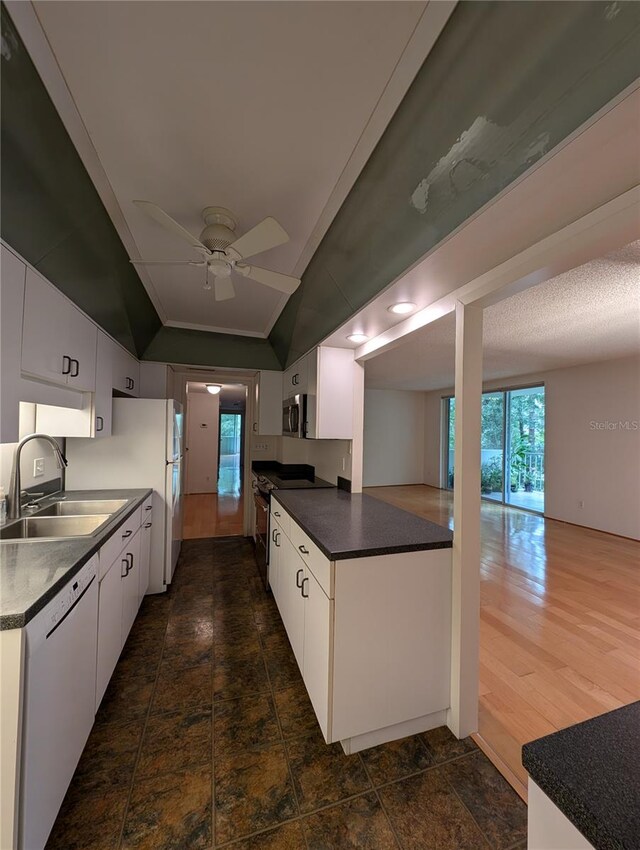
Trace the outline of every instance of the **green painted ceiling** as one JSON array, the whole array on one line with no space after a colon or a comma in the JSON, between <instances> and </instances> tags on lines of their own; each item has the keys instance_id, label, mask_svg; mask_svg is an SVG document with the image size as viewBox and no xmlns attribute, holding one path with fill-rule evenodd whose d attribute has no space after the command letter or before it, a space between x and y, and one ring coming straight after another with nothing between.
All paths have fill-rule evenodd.
<instances>
[{"instance_id":1,"label":"green painted ceiling","mask_svg":"<svg viewBox=\"0 0 640 850\"><path fill-rule=\"evenodd\" d=\"M161 322L70 139L6 11L2 5L1 236L128 349L146 359L205 365L275 369L309 350L640 75L640 3L604 2L460 2L304 273L302 285L288 303L268 340L161 327Z\"/></svg>"},{"instance_id":2,"label":"green painted ceiling","mask_svg":"<svg viewBox=\"0 0 640 850\"><path fill-rule=\"evenodd\" d=\"M269 337L280 359L289 364L335 329L640 75L640 2L518 2L460 2L302 276L302 285L287 305Z\"/></svg>"}]
</instances>

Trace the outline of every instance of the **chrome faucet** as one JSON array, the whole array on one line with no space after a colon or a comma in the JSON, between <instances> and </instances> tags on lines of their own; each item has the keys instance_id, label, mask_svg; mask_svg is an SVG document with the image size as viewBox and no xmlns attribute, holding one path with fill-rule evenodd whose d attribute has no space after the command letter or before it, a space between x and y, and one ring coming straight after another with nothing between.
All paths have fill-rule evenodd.
<instances>
[{"instance_id":1,"label":"chrome faucet","mask_svg":"<svg viewBox=\"0 0 640 850\"><path fill-rule=\"evenodd\" d=\"M42 433L36 433L25 436L17 445L14 453L12 470L9 491L7 498L7 519L19 519L21 516L21 479L20 462L22 449L24 445L32 440L37 439L43 440L49 443L54 451L59 468L62 469L68 465L67 461L58 444L53 437Z\"/></svg>"}]
</instances>

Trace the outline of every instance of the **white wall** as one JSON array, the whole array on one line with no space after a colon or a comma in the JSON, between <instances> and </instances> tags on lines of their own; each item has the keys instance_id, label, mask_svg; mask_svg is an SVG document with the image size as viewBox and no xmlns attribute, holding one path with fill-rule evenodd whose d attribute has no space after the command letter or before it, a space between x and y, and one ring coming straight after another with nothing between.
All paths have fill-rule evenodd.
<instances>
[{"instance_id":1,"label":"white wall","mask_svg":"<svg viewBox=\"0 0 640 850\"><path fill-rule=\"evenodd\" d=\"M188 397L187 430L187 448L186 493L210 493L217 492L217 478L219 422L219 396L208 393L189 392Z\"/></svg>"},{"instance_id":2,"label":"white wall","mask_svg":"<svg viewBox=\"0 0 640 850\"><path fill-rule=\"evenodd\" d=\"M633 538L640 539L640 357L631 357L488 382L485 390L521 384L544 383L546 399L545 491L545 516ZM428 393L425 403L425 447L424 482L440 487L440 399L451 390ZM620 422L630 423L628 429L619 427Z\"/></svg>"},{"instance_id":3,"label":"white wall","mask_svg":"<svg viewBox=\"0 0 640 850\"><path fill-rule=\"evenodd\" d=\"M376 486L423 483L425 439L425 393L415 391L366 389L364 401L364 463L363 486Z\"/></svg>"},{"instance_id":4,"label":"white wall","mask_svg":"<svg viewBox=\"0 0 640 850\"><path fill-rule=\"evenodd\" d=\"M51 446L47 443L34 440L26 444L21 454L21 488L26 489L62 477L63 473L58 466ZM0 484L8 494L14 452L17 444L13 443L0 444ZM35 432L35 404L20 402L19 432L20 438ZM44 475L36 477L33 476L34 459L44 458ZM64 442L63 438L57 439L64 452Z\"/></svg>"}]
</instances>

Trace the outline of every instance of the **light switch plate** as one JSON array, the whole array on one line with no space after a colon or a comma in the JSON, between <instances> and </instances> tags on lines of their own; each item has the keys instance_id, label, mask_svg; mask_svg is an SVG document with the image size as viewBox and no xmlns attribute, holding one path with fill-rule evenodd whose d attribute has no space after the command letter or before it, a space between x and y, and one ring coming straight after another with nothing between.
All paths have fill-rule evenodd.
<instances>
[{"instance_id":1,"label":"light switch plate","mask_svg":"<svg viewBox=\"0 0 640 850\"><path fill-rule=\"evenodd\" d=\"M34 460L33 473L33 477L39 477L44 475L45 469L45 458L36 458Z\"/></svg>"}]
</instances>

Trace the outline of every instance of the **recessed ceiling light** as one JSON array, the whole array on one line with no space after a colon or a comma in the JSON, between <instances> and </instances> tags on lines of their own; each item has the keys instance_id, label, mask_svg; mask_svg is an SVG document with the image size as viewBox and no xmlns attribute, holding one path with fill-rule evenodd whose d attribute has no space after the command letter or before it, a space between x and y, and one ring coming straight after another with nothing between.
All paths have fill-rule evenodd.
<instances>
[{"instance_id":1,"label":"recessed ceiling light","mask_svg":"<svg viewBox=\"0 0 640 850\"><path fill-rule=\"evenodd\" d=\"M416 308L416 304L412 302L399 302L392 305L387 308L389 312L396 314L407 314L411 312Z\"/></svg>"},{"instance_id":2,"label":"recessed ceiling light","mask_svg":"<svg viewBox=\"0 0 640 850\"><path fill-rule=\"evenodd\" d=\"M219 394L222 388L223 387L219 384L206 384L206 388L208 392L215 395L215 394Z\"/></svg>"},{"instance_id":3,"label":"recessed ceiling light","mask_svg":"<svg viewBox=\"0 0 640 850\"><path fill-rule=\"evenodd\" d=\"M347 336L348 340L355 343L363 343L369 339L368 335L361 333L354 333Z\"/></svg>"}]
</instances>

